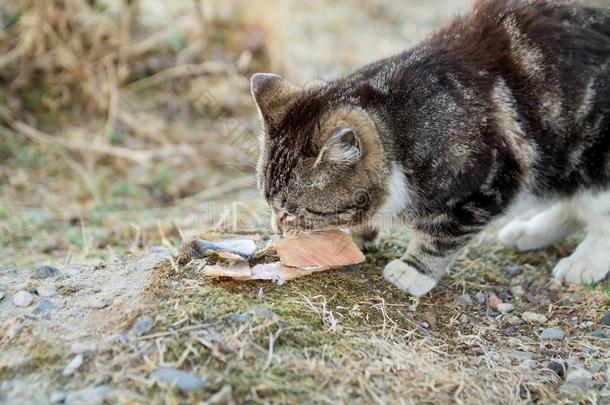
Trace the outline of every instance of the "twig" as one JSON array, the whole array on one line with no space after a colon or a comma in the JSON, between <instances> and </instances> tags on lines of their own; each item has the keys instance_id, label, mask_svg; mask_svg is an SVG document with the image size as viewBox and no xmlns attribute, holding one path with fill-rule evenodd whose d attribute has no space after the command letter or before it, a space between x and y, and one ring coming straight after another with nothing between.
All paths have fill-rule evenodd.
<instances>
[{"instance_id":1,"label":"twig","mask_svg":"<svg viewBox=\"0 0 610 405\"><path fill-rule=\"evenodd\" d=\"M175 66L126 85L123 89L128 91L135 92L140 91L146 88L155 86L177 77L192 76L198 76L204 74L217 74L226 72L227 68L226 64L208 61L200 64L194 64Z\"/></svg>"},{"instance_id":2,"label":"twig","mask_svg":"<svg viewBox=\"0 0 610 405\"><path fill-rule=\"evenodd\" d=\"M100 153L127 159L143 164L152 159L154 155L152 151L134 150L105 144L98 142L93 143L83 140L73 139L65 140L61 138L56 138L43 132L20 121L14 120L4 108L0 107L0 116L17 132L37 142L42 143L58 145L71 149L92 153Z\"/></svg>"}]
</instances>

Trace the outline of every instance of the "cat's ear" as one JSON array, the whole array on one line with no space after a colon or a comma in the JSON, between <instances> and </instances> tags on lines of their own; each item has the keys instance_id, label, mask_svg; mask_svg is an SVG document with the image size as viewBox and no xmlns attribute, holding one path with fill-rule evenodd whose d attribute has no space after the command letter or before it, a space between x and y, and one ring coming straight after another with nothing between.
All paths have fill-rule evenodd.
<instances>
[{"instance_id":1,"label":"cat's ear","mask_svg":"<svg viewBox=\"0 0 610 405\"><path fill-rule=\"evenodd\" d=\"M269 73L256 73L251 78L250 82L252 95L258 107L261 117L265 122L276 123L282 119L288 108L301 92L301 88L293 84L277 75Z\"/></svg>"},{"instance_id":2,"label":"cat's ear","mask_svg":"<svg viewBox=\"0 0 610 405\"><path fill-rule=\"evenodd\" d=\"M358 135L354 129L350 127L344 127L336 130L328 137L316 160L316 164L323 160L326 161L337 164L351 166L356 164L361 159L362 153L362 144Z\"/></svg>"}]
</instances>

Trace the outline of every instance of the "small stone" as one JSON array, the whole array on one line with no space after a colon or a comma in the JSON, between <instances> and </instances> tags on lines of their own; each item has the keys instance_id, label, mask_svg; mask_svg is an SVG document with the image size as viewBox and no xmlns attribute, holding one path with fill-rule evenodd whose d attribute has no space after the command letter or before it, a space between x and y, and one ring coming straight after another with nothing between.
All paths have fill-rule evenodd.
<instances>
[{"instance_id":1,"label":"small stone","mask_svg":"<svg viewBox=\"0 0 610 405\"><path fill-rule=\"evenodd\" d=\"M506 349L504 352L509 358L522 361L523 360L532 358L532 353L519 350L511 349Z\"/></svg>"},{"instance_id":2,"label":"small stone","mask_svg":"<svg viewBox=\"0 0 610 405\"><path fill-rule=\"evenodd\" d=\"M465 293L460 295L455 298L455 302L462 307L466 308L470 307L474 304L472 299L470 295L467 293Z\"/></svg>"},{"instance_id":3,"label":"small stone","mask_svg":"<svg viewBox=\"0 0 610 405\"><path fill-rule=\"evenodd\" d=\"M5 297L5 292L0 290L0 301L4 299Z\"/></svg>"},{"instance_id":4,"label":"small stone","mask_svg":"<svg viewBox=\"0 0 610 405\"><path fill-rule=\"evenodd\" d=\"M568 365L564 363L560 363L555 361L549 361L545 363L544 362L545 367L554 372L557 376L562 377L563 377L565 373L568 368Z\"/></svg>"},{"instance_id":5,"label":"small stone","mask_svg":"<svg viewBox=\"0 0 610 405\"><path fill-rule=\"evenodd\" d=\"M575 368L569 370L566 376L565 382L561 385L560 391L566 394L571 395L587 390L591 389L594 384L593 377L592 373L587 370L583 368Z\"/></svg>"},{"instance_id":6,"label":"small stone","mask_svg":"<svg viewBox=\"0 0 610 405\"><path fill-rule=\"evenodd\" d=\"M527 358L528 359L524 359L520 364L520 367L527 369L532 369L536 367L537 367L538 363L536 360L531 359Z\"/></svg>"},{"instance_id":7,"label":"small stone","mask_svg":"<svg viewBox=\"0 0 610 405\"><path fill-rule=\"evenodd\" d=\"M133 327L132 326L132 331L135 336L141 336L145 334L151 330L155 323L155 321L152 317L148 316L140 316L136 321Z\"/></svg>"},{"instance_id":8,"label":"small stone","mask_svg":"<svg viewBox=\"0 0 610 405\"><path fill-rule=\"evenodd\" d=\"M521 316L522 319L527 322L538 323L543 323L547 321L547 317L545 315L536 313L535 312L525 311Z\"/></svg>"},{"instance_id":9,"label":"small stone","mask_svg":"<svg viewBox=\"0 0 610 405\"><path fill-rule=\"evenodd\" d=\"M513 325L517 325L521 323L523 321L519 317L512 314L505 314L504 318L502 319L505 320L508 324Z\"/></svg>"},{"instance_id":10,"label":"small stone","mask_svg":"<svg viewBox=\"0 0 610 405\"><path fill-rule=\"evenodd\" d=\"M264 318L271 318L276 315L275 314L271 309L265 306L255 306L248 309L247 313L258 316Z\"/></svg>"},{"instance_id":11,"label":"small stone","mask_svg":"<svg viewBox=\"0 0 610 405\"><path fill-rule=\"evenodd\" d=\"M605 338L603 339L610 337L610 333L607 332L603 330L596 330L592 332L591 335L592 336L599 338Z\"/></svg>"},{"instance_id":12,"label":"small stone","mask_svg":"<svg viewBox=\"0 0 610 405\"><path fill-rule=\"evenodd\" d=\"M483 304L485 303L486 299L485 293L481 291L479 291L475 294L475 298L478 303Z\"/></svg>"},{"instance_id":13,"label":"small stone","mask_svg":"<svg viewBox=\"0 0 610 405\"><path fill-rule=\"evenodd\" d=\"M516 266L512 265L509 265L505 267L505 274L509 277L514 277L520 273L520 269Z\"/></svg>"},{"instance_id":14,"label":"small stone","mask_svg":"<svg viewBox=\"0 0 610 405\"><path fill-rule=\"evenodd\" d=\"M525 293L525 292L522 286L518 285L516 285L511 287L511 293L516 297L520 297L524 295Z\"/></svg>"},{"instance_id":15,"label":"small stone","mask_svg":"<svg viewBox=\"0 0 610 405\"><path fill-rule=\"evenodd\" d=\"M579 329L583 330L587 330L591 328L594 324L592 321L583 321L578 325Z\"/></svg>"},{"instance_id":16,"label":"small stone","mask_svg":"<svg viewBox=\"0 0 610 405\"><path fill-rule=\"evenodd\" d=\"M542 302L540 298L530 293L526 293L524 296L527 301L532 304L538 306L542 304Z\"/></svg>"},{"instance_id":17,"label":"small stone","mask_svg":"<svg viewBox=\"0 0 610 405\"><path fill-rule=\"evenodd\" d=\"M55 267L48 265L43 265L38 267L35 271L35 278L39 278L42 279L46 278L55 277L59 275L59 270Z\"/></svg>"},{"instance_id":18,"label":"small stone","mask_svg":"<svg viewBox=\"0 0 610 405\"><path fill-rule=\"evenodd\" d=\"M515 308L516 307L512 304L508 303L501 303L497 305L497 309L500 313L505 314L506 314L513 311Z\"/></svg>"},{"instance_id":19,"label":"small stone","mask_svg":"<svg viewBox=\"0 0 610 405\"><path fill-rule=\"evenodd\" d=\"M606 313L602 319L602 323L605 325L610 326L610 313Z\"/></svg>"},{"instance_id":20,"label":"small stone","mask_svg":"<svg viewBox=\"0 0 610 405\"><path fill-rule=\"evenodd\" d=\"M26 307L30 305L33 301L34 298L33 295L28 292L24 290L19 290L13 297L13 304L19 307Z\"/></svg>"},{"instance_id":21,"label":"small stone","mask_svg":"<svg viewBox=\"0 0 610 405\"><path fill-rule=\"evenodd\" d=\"M79 354L72 359L65 368L62 373L63 377L68 377L73 375L83 363L83 356Z\"/></svg>"},{"instance_id":22,"label":"small stone","mask_svg":"<svg viewBox=\"0 0 610 405\"><path fill-rule=\"evenodd\" d=\"M191 373L174 368L165 367L163 368L159 368L151 373L151 378L156 381L173 386L183 391L196 391L202 389L205 383L204 379Z\"/></svg>"},{"instance_id":23,"label":"small stone","mask_svg":"<svg viewBox=\"0 0 610 405\"><path fill-rule=\"evenodd\" d=\"M111 392L111 386L103 384L105 385L91 386L78 391L68 393L65 399L65 404L69 405L86 404L101 404L106 396Z\"/></svg>"},{"instance_id":24,"label":"small stone","mask_svg":"<svg viewBox=\"0 0 610 405\"><path fill-rule=\"evenodd\" d=\"M459 320L462 324L466 324L470 323L470 318L469 316L465 314L461 314L459 318Z\"/></svg>"},{"instance_id":25,"label":"small stone","mask_svg":"<svg viewBox=\"0 0 610 405\"><path fill-rule=\"evenodd\" d=\"M95 309L102 309L109 306L109 302L107 299L103 298L95 298L89 302L87 306L88 308Z\"/></svg>"},{"instance_id":26,"label":"small stone","mask_svg":"<svg viewBox=\"0 0 610 405\"><path fill-rule=\"evenodd\" d=\"M253 319L253 316L251 314L247 313L240 314L236 313L234 313L229 315L229 319L233 321L242 322L244 322L249 321Z\"/></svg>"},{"instance_id":27,"label":"small stone","mask_svg":"<svg viewBox=\"0 0 610 405\"><path fill-rule=\"evenodd\" d=\"M47 311L54 308L55 306L51 301L47 299L42 299L36 306L33 311L36 314Z\"/></svg>"},{"instance_id":28,"label":"small stone","mask_svg":"<svg viewBox=\"0 0 610 405\"><path fill-rule=\"evenodd\" d=\"M158 254L169 254L171 253L170 249L164 246L151 246L149 249L149 253Z\"/></svg>"},{"instance_id":29,"label":"small stone","mask_svg":"<svg viewBox=\"0 0 610 405\"><path fill-rule=\"evenodd\" d=\"M512 347L517 347L521 345L522 343L520 339L515 337L509 337L507 340L507 344Z\"/></svg>"},{"instance_id":30,"label":"small stone","mask_svg":"<svg viewBox=\"0 0 610 405\"><path fill-rule=\"evenodd\" d=\"M124 336L120 334L115 334L110 336L109 336L107 340L112 343L123 344L127 344L127 338Z\"/></svg>"},{"instance_id":31,"label":"small stone","mask_svg":"<svg viewBox=\"0 0 610 405\"><path fill-rule=\"evenodd\" d=\"M496 309L498 305L502 303L502 302L494 292L491 292L489 296L489 306L490 304L491 308Z\"/></svg>"},{"instance_id":32,"label":"small stone","mask_svg":"<svg viewBox=\"0 0 610 405\"><path fill-rule=\"evenodd\" d=\"M583 297L581 294L577 293L569 293L564 295L560 302L563 305L567 305L572 304L579 303L582 301Z\"/></svg>"},{"instance_id":33,"label":"small stone","mask_svg":"<svg viewBox=\"0 0 610 405\"><path fill-rule=\"evenodd\" d=\"M70 347L70 351L74 354L83 354L85 353L94 351L96 348L95 343L92 342L88 343L77 341L72 343Z\"/></svg>"},{"instance_id":34,"label":"small stone","mask_svg":"<svg viewBox=\"0 0 610 405\"><path fill-rule=\"evenodd\" d=\"M49 399L51 403L64 403L67 397L67 393L64 391L57 391L52 393Z\"/></svg>"},{"instance_id":35,"label":"small stone","mask_svg":"<svg viewBox=\"0 0 610 405\"><path fill-rule=\"evenodd\" d=\"M546 328L541 332L540 337L541 340L562 339L565 337L565 333L562 329L558 328Z\"/></svg>"},{"instance_id":36,"label":"small stone","mask_svg":"<svg viewBox=\"0 0 610 405\"><path fill-rule=\"evenodd\" d=\"M56 293L56 287L52 284L45 284L38 286L36 290L37 294L41 297L48 298L54 296Z\"/></svg>"}]
</instances>

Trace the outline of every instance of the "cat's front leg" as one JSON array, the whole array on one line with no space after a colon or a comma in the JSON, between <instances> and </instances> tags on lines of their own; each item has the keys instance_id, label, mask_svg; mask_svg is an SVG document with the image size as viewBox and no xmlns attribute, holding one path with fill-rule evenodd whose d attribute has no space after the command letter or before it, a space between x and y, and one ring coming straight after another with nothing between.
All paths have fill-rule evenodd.
<instances>
[{"instance_id":1,"label":"cat's front leg","mask_svg":"<svg viewBox=\"0 0 610 405\"><path fill-rule=\"evenodd\" d=\"M422 296L429 292L446 272L451 264L457 250L461 245L459 240L448 237L433 236L421 231L414 231L407 251L401 258L389 262L384 269L384 278L395 286L413 296Z\"/></svg>"}]
</instances>

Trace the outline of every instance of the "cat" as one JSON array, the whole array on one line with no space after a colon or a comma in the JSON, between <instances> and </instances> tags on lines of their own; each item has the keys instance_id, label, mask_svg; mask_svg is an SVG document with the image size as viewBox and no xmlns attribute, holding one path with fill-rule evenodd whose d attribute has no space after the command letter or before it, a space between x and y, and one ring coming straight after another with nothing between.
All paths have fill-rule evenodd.
<instances>
[{"instance_id":1,"label":"cat","mask_svg":"<svg viewBox=\"0 0 610 405\"><path fill-rule=\"evenodd\" d=\"M386 280L413 296L428 294L450 267L457 252L489 222L504 213L525 195L547 202L548 208L527 220L516 220L499 231L500 242L522 251L543 248L584 227L587 236L571 255L558 262L552 274L570 284L589 284L603 279L610 270L610 10L566 2L548 1L484 0L412 49L362 67L346 77L298 86L275 74L257 73L251 79L251 89L262 124L257 172L258 186L272 210L272 224L278 232L348 227L374 238L375 218L392 216L412 229L409 247L401 258L390 261L382 271Z\"/></svg>"}]
</instances>

